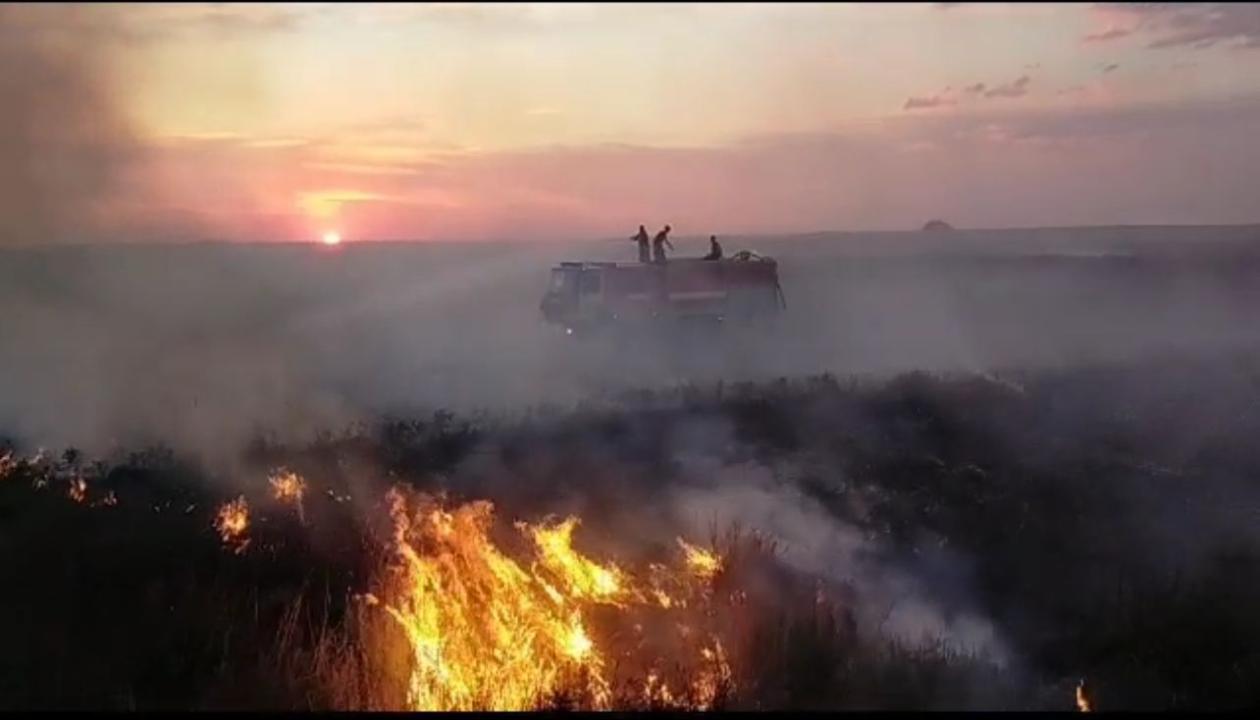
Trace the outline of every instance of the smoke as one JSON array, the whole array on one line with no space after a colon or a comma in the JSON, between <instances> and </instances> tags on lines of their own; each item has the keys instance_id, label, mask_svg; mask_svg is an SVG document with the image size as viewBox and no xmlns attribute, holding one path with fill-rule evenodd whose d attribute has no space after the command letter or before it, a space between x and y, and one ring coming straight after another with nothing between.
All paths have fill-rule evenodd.
<instances>
[{"instance_id":1,"label":"smoke","mask_svg":"<svg viewBox=\"0 0 1260 720\"><path fill-rule=\"evenodd\" d=\"M939 551L931 556L931 578L921 577L915 569L888 558L887 548L862 527L842 521L813 498L807 496L792 478L793 468L772 469L756 463L722 467L710 457L692 455L686 461L688 481L667 490L669 513L690 537L701 537L717 528L736 526L767 534L780 544L783 560L797 571L854 589L854 612L859 632L867 637L893 640L907 647L939 645L966 655L982 657L1002 666L1010 661L1010 652L991 620L985 618L970 596L963 560Z\"/></svg>"},{"instance_id":2,"label":"smoke","mask_svg":"<svg viewBox=\"0 0 1260 720\"><path fill-rule=\"evenodd\" d=\"M1254 257L1231 253L1253 228L960 232L933 244L919 234L730 239L727 248L754 247L779 258L789 312L770 334L685 335L575 343L539 323L537 305L550 266L562 257L623 257L633 249L621 244L280 246L103 247L6 250L0 269L0 306L8 311L0 346L0 431L28 443L131 448L151 440L228 465L259 431L293 442L383 412L426 418L433 409L493 410L496 420L540 404L565 405L639 388L655 389L809 374L1038 370L989 383L892 384L863 395L792 395L746 409L734 402L699 417L650 405L562 416L558 423L491 436L437 483L470 497L494 499L504 514L531 520L537 511L577 515L629 547L677 533L697 540L734 522L781 540L785 561L797 571L854 589L850 606L860 634L917 646L929 640L1021 673L1051 612L1105 599L1113 567L1150 577L1208 566L1225 542L1254 538L1254 464L1242 452L1256 432L1254 366L1228 367L1232 351L1256 349ZM1008 556L1000 542L959 547L971 528L949 524L950 506L984 517L998 538L1014 538L1026 522L1039 539L1017 546L1033 559ZM914 537L895 536L862 510L878 492L900 496L896 511ZM1019 593L977 579L973 567L1025 566ZM1145 363L1177 352L1216 359L1153 373ZM808 485L817 477L841 501L823 503ZM1106 566L1061 548L1105 550ZM1093 376L1082 366L1117 361L1121 370ZM706 247L695 238L678 240L680 254ZM355 504L372 496L352 483Z\"/></svg>"},{"instance_id":3,"label":"smoke","mask_svg":"<svg viewBox=\"0 0 1260 720\"><path fill-rule=\"evenodd\" d=\"M920 234L854 234L780 240L762 237L726 238L727 249L756 248L778 258L788 311L768 333L730 332L602 338L577 343L541 323L538 306L551 265L564 258L615 259L632 253L630 243L523 244L308 246L47 247L6 250L0 268L0 301L7 315L0 343L0 432L28 444L73 445L92 451L157 440L210 457L227 457L259 430L297 437L385 413L423 415L437 409L510 413L537 405L566 405L635 390L827 373L883 376L912 370L985 372L1138 360L1172 352L1214 352L1255 345L1258 333L1250 318L1259 287L1226 252L1254 230L1147 229L1124 234L1109 230L956 232L931 244ZM679 238L679 254L700 254L708 246L701 238ZM1180 255L1193 241L1195 255Z\"/></svg>"},{"instance_id":4,"label":"smoke","mask_svg":"<svg viewBox=\"0 0 1260 720\"><path fill-rule=\"evenodd\" d=\"M136 38L108 7L3 5L0 13L0 244L33 246L4 252L0 267L0 303L5 315L0 344L0 434L34 445L76 445L91 451L162 441L211 459L226 459L258 431L296 437L382 413L425 413L434 409L512 411L537 404L568 404L634 389L830 372L884 374L917 369L985 371L1004 366L1064 365L1255 340L1251 281L1221 277L1215 269L1158 262L1138 272L1116 259L1133 249L1179 235L1216 242L1215 231L1150 230L1140 237L1122 237L1111 231L954 233L931 244L915 233L828 235L784 241L762 237L724 237L728 250L755 247L778 257L789 311L770 335L728 333L569 342L539 322L537 306L550 266L562 258L625 259L633 250L627 242L345 247L332 253L309 247L55 248L57 242L136 237L124 216L131 181L149 161L122 109L119 57ZM679 253L700 255L706 247L702 239L679 237ZM165 234L194 225L195 213L176 216ZM1011 249L1054 256L1043 260L1013 257ZM1093 261L1068 259L1081 249L1102 255ZM149 204L150 232L164 222ZM1254 232L1239 228L1229 243Z\"/></svg>"},{"instance_id":5,"label":"smoke","mask_svg":"<svg viewBox=\"0 0 1260 720\"><path fill-rule=\"evenodd\" d=\"M130 125L119 105L120 90L110 70L116 51L114 40L92 23L103 10L93 6L41 6L6 4L0 8L0 107L5 108L0 114L0 245L84 240L105 221L102 201L110 195L136 148Z\"/></svg>"}]
</instances>

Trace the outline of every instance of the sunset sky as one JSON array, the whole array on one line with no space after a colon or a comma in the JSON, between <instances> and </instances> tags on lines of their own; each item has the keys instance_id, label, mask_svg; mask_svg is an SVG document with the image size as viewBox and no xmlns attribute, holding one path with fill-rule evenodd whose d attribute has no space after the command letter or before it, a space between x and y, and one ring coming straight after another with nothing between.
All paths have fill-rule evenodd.
<instances>
[{"instance_id":1,"label":"sunset sky","mask_svg":"<svg viewBox=\"0 0 1260 720\"><path fill-rule=\"evenodd\" d=\"M965 227L1149 223L1260 222L1260 5L915 4L483 5L437 3L410 5L255 4L6 7L0 11L0 105L20 110L0 123L3 160L0 242L87 239L315 240L334 230L347 239L509 239L611 237L670 222L679 233L911 229L936 216ZM58 207L77 202L73 223Z\"/></svg>"}]
</instances>

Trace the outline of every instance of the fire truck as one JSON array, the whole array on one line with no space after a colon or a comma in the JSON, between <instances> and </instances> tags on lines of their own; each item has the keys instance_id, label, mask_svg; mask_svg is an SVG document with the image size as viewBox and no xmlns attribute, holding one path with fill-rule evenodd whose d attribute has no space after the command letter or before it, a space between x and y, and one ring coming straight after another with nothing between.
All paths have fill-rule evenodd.
<instances>
[{"instance_id":1,"label":"fire truck","mask_svg":"<svg viewBox=\"0 0 1260 720\"><path fill-rule=\"evenodd\" d=\"M665 322L754 323L777 316L787 306L778 280L777 261L750 251L741 251L726 259L710 260L683 258L661 263L563 262L552 269L550 283L540 306L545 322L562 327L571 335L583 335L612 326L643 326Z\"/></svg>"}]
</instances>

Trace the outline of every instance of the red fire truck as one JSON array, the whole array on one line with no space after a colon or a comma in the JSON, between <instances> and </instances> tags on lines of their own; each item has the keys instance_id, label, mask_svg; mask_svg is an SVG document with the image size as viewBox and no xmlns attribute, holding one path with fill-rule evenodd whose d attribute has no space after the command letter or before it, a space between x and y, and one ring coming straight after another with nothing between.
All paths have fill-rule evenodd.
<instances>
[{"instance_id":1,"label":"red fire truck","mask_svg":"<svg viewBox=\"0 0 1260 720\"><path fill-rule=\"evenodd\" d=\"M570 334L580 334L611 325L640 325L663 320L754 321L775 316L786 306L779 282L776 261L749 251L742 251L722 260L672 259L665 263L564 262L552 269L550 284L541 304L542 315L547 322L563 327Z\"/></svg>"}]
</instances>

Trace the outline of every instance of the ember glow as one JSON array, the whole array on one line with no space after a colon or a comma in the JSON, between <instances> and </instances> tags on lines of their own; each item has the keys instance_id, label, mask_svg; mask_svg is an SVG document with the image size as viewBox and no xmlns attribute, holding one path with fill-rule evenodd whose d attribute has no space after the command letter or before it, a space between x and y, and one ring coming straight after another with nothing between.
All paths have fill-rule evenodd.
<instances>
[{"instance_id":1,"label":"ember glow","mask_svg":"<svg viewBox=\"0 0 1260 720\"><path fill-rule=\"evenodd\" d=\"M303 498L306 487L305 481L295 472L282 468L272 472L269 478L269 483L272 487L274 499L282 503L291 504L296 508L300 519L304 519L303 504Z\"/></svg>"},{"instance_id":2,"label":"ember glow","mask_svg":"<svg viewBox=\"0 0 1260 720\"><path fill-rule=\"evenodd\" d=\"M1075 691L1075 700L1078 711L1083 712L1091 712L1091 705L1085 693L1084 680L1081 680L1077 685Z\"/></svg>"},{"instance_id":3,"label":"ember glow","mask_svg":"<svg viewBox=\"0 0 1260 720\"><path fill-rule=\"evenodd\" d=\"M706 579L711 579L721 571L721 558L714 553L710 551L690 545L680 538L678 543L685 553L685 560L688 567L694 574Z\"/></svg>"},{"instance_id":4,"label":"ember glow","mask_svg":"<svg viewBox=\"0 0 1260 720\"><path fill-rule=\"evenodd\" d=\"M525 710L544 707L562 697L584 708L607 709L630 704L709 708L730 683L731 673L721 642L709 627L696 599L706 597L707 576L686 571L668 573L669 591L693 602L662 603L661 567L649 581L642 581L623 568L590 559L573 548L574 517L555 524L516 524L528 550L510 554L491 539L494 522L492 503L481 501L452 507L425 495L410 500L396 489L388 495L394 523L394 562L370 601L383 607L405 636L411 651L406 703L410 710ZM651 647L647 635L670 636L671 651Z\"/></svg>"},{"instance_id":5,"label":"ember glow","mask_svg":"<svg viewBox=\"0 0 1260 720\"><path fill-rule=\"evenodd\" d=\"M85 480L76 476L70 480L68 493L68 497L78 503L84 503L87 498L87 485Z\"/></svg>"},{"instance_id":6,"label":"ember glow","mask_svg":"<svg viewBox=\"0 0 1260 720\"><path fill-rule=\"evenodd\" d=\"M243 553L251 541L245 536L249 526L249 508L243 495L236 499L223 505L219 510L215 522L215 526L224 544L238 554Z\"/></svg>"}]
</instances>

